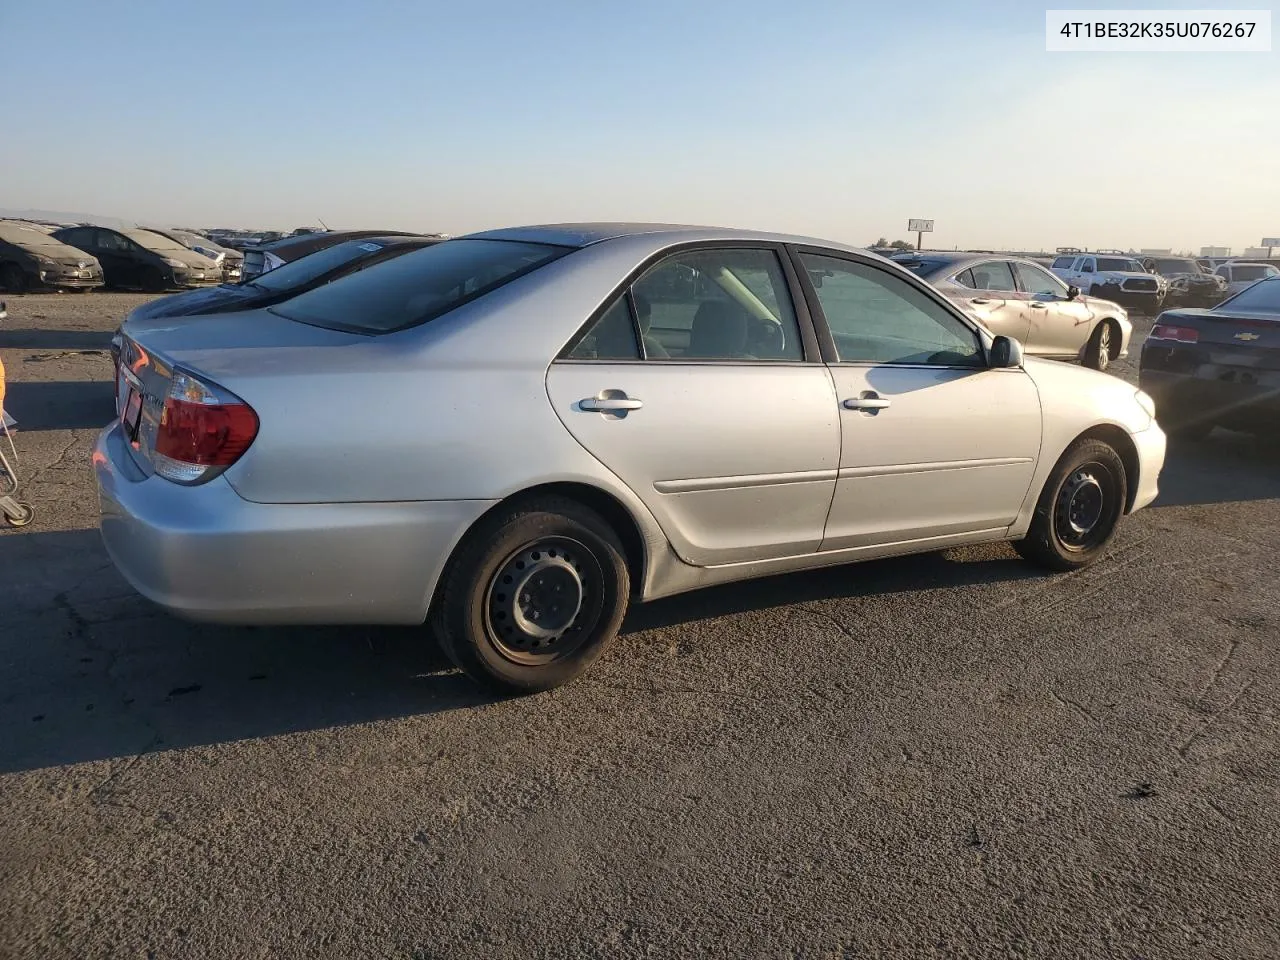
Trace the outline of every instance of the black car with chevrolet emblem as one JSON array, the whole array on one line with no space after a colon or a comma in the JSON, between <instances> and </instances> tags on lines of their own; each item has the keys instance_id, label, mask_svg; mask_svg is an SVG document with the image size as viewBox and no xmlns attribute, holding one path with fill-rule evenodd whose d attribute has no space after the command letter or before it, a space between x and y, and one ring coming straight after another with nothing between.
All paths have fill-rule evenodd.
<instances>
[{"instance_id":1,"label":"black car with chevrolet emblem","mask_svg":"<svg viewBox=\"0 0 1280 960\"><path fill-rule=\"evenodd\" d=\"M92 254L101 264L107 285L157 291L178 288L214 285L222 281L222 271L219 264L171 239L149 230L133 228L116 229L92 225L83 225L55 231L53 236L63 242Z\"/></svg>"},{"instance_id":2,"label":"black car with chevrolet emblem","mask_svg":"<svg viewBox=\"0 0 1280 960\"><path fill-rule=\"evenodd\" d=\"M1143 346L1139 363L1140 387L1155 400L1157 421L1172 436L1190 439L1204 437L1216 426L1258 434L1272 433L1280 423L1280 277L1261 280L1211 309L1185 308L1162 312Z\"/></svg>"},{"instance_id":3,"label":"black car with chevrolet emblem","mask_svg":"<svg viewBox=\"0 0 1280 960\"><path fill-rule=\"evenodd\" d=\"M104 286L103 268L95 257L54 237L46 227L23 221L0 220L0 289L15 293L38 289L92 289Z\"/></svg>"}]
</instances>

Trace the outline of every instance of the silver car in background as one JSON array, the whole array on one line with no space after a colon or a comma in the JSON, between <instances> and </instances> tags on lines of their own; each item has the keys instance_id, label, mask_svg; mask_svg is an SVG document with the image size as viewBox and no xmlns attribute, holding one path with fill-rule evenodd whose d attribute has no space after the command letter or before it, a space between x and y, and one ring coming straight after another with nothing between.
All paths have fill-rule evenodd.
<instances>
[{"instance_id":1,"label":"silver car in background","mask_svg":"<svg viewBox=\"0 0 1280 960\"><path fill-rule=\"evenodd\" d=\"M758 576L981 542L1011 540L1024 556L1057 571L1081 568L1101 556L1122 516L1153 501L1166 446L1149 398L1121 380L1069 365L1024 359L1017 341L992 335L920 279L873 254L813 239L735 230L654 225L588 224L506 229L451 240L367 269L268 309L207 317L127 321L118 370L118 420L100 434L93 455L102 503L101 530L114 563L140 592L179 615L232 623L427 623L449 656L472 676L506 691L531 692L564 683L587 669L616 634L629 603Z\"/></svg>"},{"instance_id":2,"label":"silver car in background","mask_svg":"<svg viewBox=\"0 0 1280 960\"><path fill-rule=\"evenodd\" d=\"M1019 340L1028 355L1054 359L1078 361L1092 369L1105 370L1111 361L1127 356L1133 328L1125 310L1116 303L1082 294L1078 287L1068 285L1043 266L1027 259L968 253L925 252L894 257L895 261L921 276L995 334Z\"/></svg>"}]
</instances>

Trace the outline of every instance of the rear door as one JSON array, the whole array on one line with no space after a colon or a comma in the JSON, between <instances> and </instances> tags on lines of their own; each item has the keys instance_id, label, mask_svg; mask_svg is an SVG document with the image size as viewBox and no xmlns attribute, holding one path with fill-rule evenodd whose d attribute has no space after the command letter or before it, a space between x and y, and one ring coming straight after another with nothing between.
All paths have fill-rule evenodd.
<instances>
[{"instance_id":1,"label":"rear door","mask_svg":"<svg viewBox=\"0 0 1280 960\"><path fill-rule=\"evenodd\" d=\"M795 275L779 246L700 246L667 255L649 267L598 312L577 342L548 370L547 389L557 414L580 443L633 490L655 516L679 556L692 565L711 565L812 553L819 547L836 480L840 439L833 380L820 358L802 300L798 309L791 290Z\"/></svg>"},{"instance_id":2,"label":"rear door","mask_svg":"<svg viewBox=\"0 0 1280 960\"><path fill-rule=\"evenodd\" d=\"M851 255L801 248L797 252L820 337L825 339L840 408L842 439L839 475L821 550L885 546L911 542L922 548L933 540L997 538L1014 521L1029 488L1041 444L1041 414L1037 388L1023 369L988 369L979 334L929 291L897 273Z\"/></svg>"},{"instance_id":3,"label":"rear door","mask_svg":"<svg viewBox=\"0 0 1280 960\"><path fill-rule=\"evenodd\" d=\"M972 276L975 289L969 299L972 311L993 334L1007 336L1025 343L1030 323L1028 296L1018 290L1009 262L1001 260L993 260L980 263L970 267L967 273Z\"/></svg>"}]
</instances>

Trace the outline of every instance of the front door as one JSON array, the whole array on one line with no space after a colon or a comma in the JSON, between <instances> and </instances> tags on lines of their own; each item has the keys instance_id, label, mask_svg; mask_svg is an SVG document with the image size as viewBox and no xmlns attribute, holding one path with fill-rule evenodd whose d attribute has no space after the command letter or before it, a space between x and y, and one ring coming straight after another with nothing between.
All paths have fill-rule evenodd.
<instances>
[{"instance_id":1,"label":"front door","mask_svg":"<svg viewBox=\"0 0 1280 960\"><path fill-rule=\"evenodd\" d=\"M813 553L819 547L836 480L840 438L835 395L829 371L802 339L779 249L754 247L688 249L658 262L608 304L578 342L548 371L548 393L557 413L578 441L627 485L652 512L679 556L688 563L702 566Z\"/></svg>"},{"instance_id":2,"label":"front door","mask_svg":"<svg viewBox=\"0 0 1280 960\"><path fill-rule=\"evenodd\" d=\"M835 355L831 367L840 408L842 439L839 475L821 550L927 541L960 535L993 536L1013 523L1029 488L1040 447L1041 417L1037 388L1022 369L988 369L979 335L931 291L888 270L863 261L804 251L798 255L830 335Z\"/></svg>"},{"instance_id":3,"label":"front door","mask_svg":"<svg viewBox=\"0 0 1280 960\"><path fill-rule=\"evenodd\" d=\"M1021 287L1030 297L1030 324L1025 345L1028 353L1044 356L1068 357L1077 355L1092 335L1094 311L1082 301L1069 298L1067 285L1047 271L1031 263L1015 262L1013 266Z\"/></svg>"},{"instance_id":4,"label":"front door","mask_svg":"<svg viewBox=\"0 0 1280 960\"><path fill-rule=\"evenodd\" d=\"M129 241L113 231L104 229L95 230L95 255L99 260L110 283L119 286L136 286L139 282L139 272L137 260L130 250Z\"/></svg>"}]
</instances>

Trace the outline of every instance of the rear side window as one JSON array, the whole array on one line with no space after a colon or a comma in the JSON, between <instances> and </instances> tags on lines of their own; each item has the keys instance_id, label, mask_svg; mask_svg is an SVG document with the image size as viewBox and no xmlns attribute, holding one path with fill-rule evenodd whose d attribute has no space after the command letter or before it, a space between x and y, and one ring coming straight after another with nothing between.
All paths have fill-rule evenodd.
<instances>
[{"instance_id":1,"label":"rear side window","mask_svg":"<svg viewBox=\"0 0 1280 960\"><path fill-rule=\"evenodd\" d=\"M1075 258L1068 256L1056 258L1052 264L1052 269L1070 269L1073 265L1075 261Z\"/></svg>"},{"instance_id":2,"label":"rear side window","mask_svg":"<svg viewBox=\"0 0 1280 960\"><path fill-rule=\"evenodd\" d=\"M441 243L373 266L303 294L270 310L274 313L299 322L332 329L371 334L386 333L422 324L485 294L570 252L572 248L501 240L461 239Z\"/></svg>"}]
</instances>

